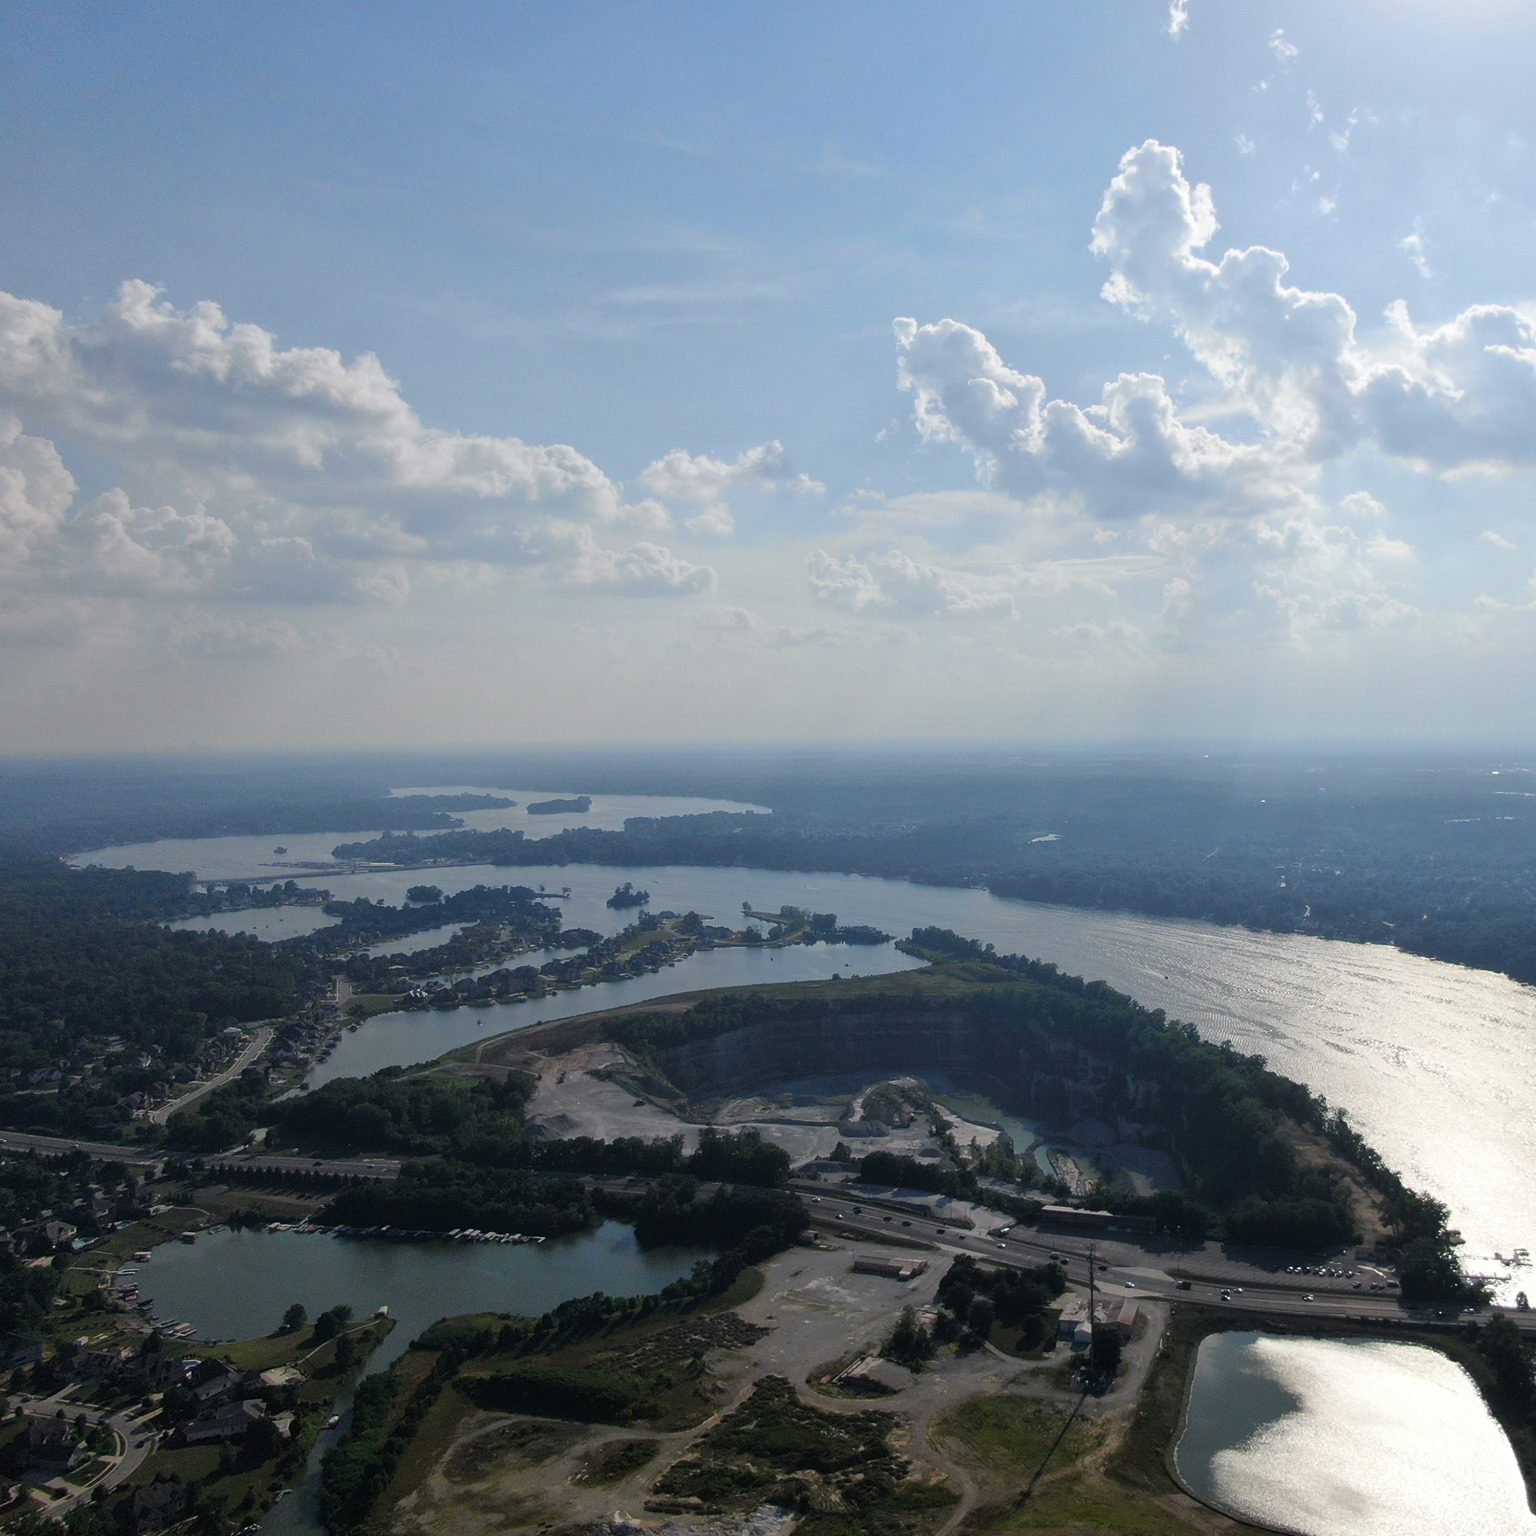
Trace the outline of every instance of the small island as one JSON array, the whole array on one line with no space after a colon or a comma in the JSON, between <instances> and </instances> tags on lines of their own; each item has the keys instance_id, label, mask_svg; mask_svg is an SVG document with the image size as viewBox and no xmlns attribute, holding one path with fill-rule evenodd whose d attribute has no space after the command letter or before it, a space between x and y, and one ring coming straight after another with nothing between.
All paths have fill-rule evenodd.
<instances>
[{"instance_id":1,"label":"small island","mask_svg":"<svg viewBox=\"0 0 1536 1536\"><path fill-rule=\"evenodd\" d=\"M624 881L606 901L606 906L617 911L644 906L650 901L650 891L638 889L629 881Z\"/></svg>"},{"instance_id":2,"label":"small island","mask_svg":"<svg viewBox=\"0 0 1536 1536\"><path fill-rule=\"evenodd\" d=\"M525 809L529 815L583 814L590 810L592 803L591 796L582 795L577 797L552 799L529 803Z\"/></svg>"}]
</instances>

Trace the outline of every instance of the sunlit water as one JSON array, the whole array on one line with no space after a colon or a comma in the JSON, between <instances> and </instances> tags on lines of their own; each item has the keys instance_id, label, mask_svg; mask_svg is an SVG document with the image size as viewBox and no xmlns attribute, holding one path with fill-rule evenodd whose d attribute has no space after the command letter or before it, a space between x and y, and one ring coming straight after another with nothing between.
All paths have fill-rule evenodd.
<instances>
[{"instance_id":1,"label":"sunlit water","mask_svg":"<svg viewBox=\"0 0 1536 1536\"><path fill-rule=\"evenodd\" d=\"M573 865L508 868L483 866L312 877L338 896L403 901L406 887L427 878L448 892L483 883L571 888L571 898L557 901L567 923L615 933L633 916L606 908L605 900L624 879L652 892L652 909L695 910L735 926L745 901L762 910L789 903L901 935L918 925L937 924L996 946L1053 961L1067 972L1105 980L1149 1005L1195 1024L1205 1037L1264 1055L1275 1069L1300 1080L1348 1111L1357 1126L1406 1180L1445 1201L1467 1239L1466 1259L1474 1272L1508 1273L1490 1257L1536 1240L1536 991L1501 976L1415 957L1389 948L1011 901L981 891L931 887L861 876L675 866L636 868ZM177 848L169 866L214 873L230 839L106 850L82 858L152 867L154 849ZM389 1061L354 1047L376 1024L358 1031L325 1067L326 1073L373 1070ZM718 973L678 966L645 980L667 992L722 983ZM446 1015L474 1036L506 1025L513 1010L486 1009ZM632 995L601 987L560 995L592 1009ZM1506 1300L1529 1285L1531 1270L1514 1270L1499 1291ZM865 951L847 951L852 969L872 969ZM532 1011L517 1013L518 1024L539 1020ZM417 1043L405 1060L421 1059Z\"/></svg>"},{"instance_id":2,"label":"sunlit water","mask_svg":"<svg viewBox=\"0 0 1536 1536\"><path fill-rule=\"evenodd\" d=\"M815 945L770 949L733 947L701 952L651 973L598 986L557 992L524 1002L448 1010L404 1011L377 1015L354 1031L342 1034L330 1059L314 1064L306 1079L312 1089L334 1078L363 1076L387 1066L421 1063L468 1043L554 1019L572 1017L602 1007L620 1007L679 992L765 983L883 974L917 967L922 963L903 954L893 946ZM532 956L523 956L507 964L537 963Z\"/></svg>"},{"instance_id":3,"label":"sunlit water","mask_svg":"<svg viewBox=\"0 0 1536 1536\"><path fill-rule=\"evenodd\" d=\"M1197 1495L1240 1517L1314 1536L1529 1536L1536 1531L1513 1450L1467 1373L1445 1357L1425 1347L1383 1342L1281 1338L1251 1333L1224 1333L1202 1341L1192 1381L1187 1424L1174 1455L1180 1477Z\"/></svg>"}]
</instances>

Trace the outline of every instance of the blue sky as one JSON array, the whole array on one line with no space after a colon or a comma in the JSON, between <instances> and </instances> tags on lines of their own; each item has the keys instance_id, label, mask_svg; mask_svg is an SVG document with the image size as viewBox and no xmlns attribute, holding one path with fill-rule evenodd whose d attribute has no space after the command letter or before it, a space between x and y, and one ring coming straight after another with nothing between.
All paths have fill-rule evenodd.
<instances>
[{"instance_id":1,"label":"blue sky","mask_svg":"<svg viewBox=\"0 0 1536 1536\"><path fill-rule=\"evenodd\" d=\"M0 698L11 750L495 742L1174 738L1503 739L1529 736L1536 382L1530 8L1514 3L1103 3L1088 5L13 6L0 112Z\"/></svg>"}]
</instances>

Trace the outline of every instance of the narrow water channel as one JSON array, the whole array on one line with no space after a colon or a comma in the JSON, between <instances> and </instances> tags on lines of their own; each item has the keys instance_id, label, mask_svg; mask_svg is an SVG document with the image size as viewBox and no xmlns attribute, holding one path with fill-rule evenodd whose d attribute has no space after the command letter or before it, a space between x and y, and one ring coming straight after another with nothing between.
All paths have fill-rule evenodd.
<instances>
[{"instance_id":1,"label":"narrow water channel","mask_svg":"<svg viewBox=\"0 0 1536 1536\"><path fill-rule=\"evenodd\" d=\"M312 1317L339 1303L348 1303L359 1320L386 1305L397 1325L367 1364L368 1373L388 1367L431 1323L445 1316L483 1312L538 1315L568 1298L600 1290L612 1296L652 1293L688 1273L704 1251L684 1248L641 1250L630 1227L609 1221L591 1233L529 1245L405 1243L315 1235L222 1230L199 1237L193 1245L162 1244L139 1270L138 1283L157 1317L191 1323L201 1339L252 1338L275 1330L289 1304L299 1301ZM322 1455L346 1429L347 1395L341 1426L321 1434L299 1484L262 1522L268 1536L320 1536L316 1499Z\"/></svg>"}]
</instances>

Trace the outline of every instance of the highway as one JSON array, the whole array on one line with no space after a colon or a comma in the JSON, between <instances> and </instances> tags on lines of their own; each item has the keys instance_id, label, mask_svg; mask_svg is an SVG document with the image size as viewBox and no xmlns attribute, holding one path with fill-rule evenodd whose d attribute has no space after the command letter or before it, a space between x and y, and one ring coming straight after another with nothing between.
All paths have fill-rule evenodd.
<instances>
[{"instance_id":1,"label":"highway","mask_svg":"<svg viewBox=\"0 0 1536 1536\"><path fill-rule=\"evenodd\" d=\"M148 1149L88 1141L78 1141L6 1130L0 1132L0 1150L31 1151L47 1156L58 1156L73 1152L82 1152L93 1158L106 1161L117 1161L138 1166L158 1166L166 1160L167 1154L163 1149Z\"/></svg>"},{"instance_id":2,"label":"highway","mask_svg":"<svg viewBox=\"0 0 1536 1536\"><path fill-rule=\"evenodd\" d=\"M318 1159L296 1156L288 1157L250 1151L203 1154L198 1159L205 1169L234 1168L285 1175L320 1172L329 1177L386 1180L399 1177L400 1161L387 1158ZM86 1141L77 1141L10 1131L0 1131L0 1150L31 1151L52 1157L78 1151L100 1160L156 1167L174 1156L163 1149L146 1149Z\"/></svg>"},{"instance_id":3,"label":"highway","mask_svg":"<svg viewBox=\"0 0 1536 1536\"><path fill-rule=\"evenodd\" d=\"M1536 1315L1486 1307L1464 1314L1453 1308L1406 1307L1392 1291L1369 1291L1369 1282L1378 1272L1358 1264L1355 1280L1312 1275L1276 1277L1225 1257L1209 1247L1175 1255L1181 1268L1191 1267L1186 1289L1163 1265L1167 1259L1139 1249L1134 1236L1113 1231L1093 1237L1081 1232L1053 1233L1015 1225L1008 1217L973 1207L973 1216L991 1225L970 1230L947 1222L923 1206L880 1197L860 1198L829 1193L824 1186L818 1191L799 1189L815 1224L847 1237L901 1241L971 1254L995 1263L1037 1267L1057 1253L1070 1282L1081 1288L1089 1283L1089 1244L1095 1248L1095 1284L1107 1296L1190 1302L1240 1312L1370 1320L1400 1324L1446 1324L1466 1317L1485 1322L1501 1311L1526 1332L1536 1331ZM1216 1267L1228 1272L1194 1277L1194 1265Z\"/></svg>"},{"instance_id":4,"label":"highway","mask_svg":"<svg viewBox=\"0 0 1536 1536\"><path fill-rule=\"evenodd\" d=\"M328 1159L276 1155L253 1151L202 1155L200 1161L206 1170L232 1169L274 1174L279 1177L317 1173L332 1177L387 1181L399 1177L400 1165L399 1159L381 1158Z\"/></svg>"}]
</instances>

